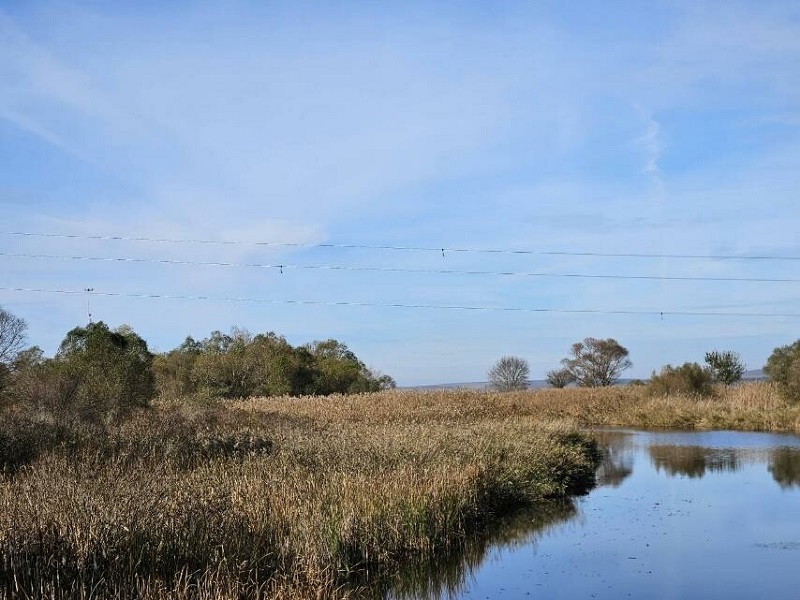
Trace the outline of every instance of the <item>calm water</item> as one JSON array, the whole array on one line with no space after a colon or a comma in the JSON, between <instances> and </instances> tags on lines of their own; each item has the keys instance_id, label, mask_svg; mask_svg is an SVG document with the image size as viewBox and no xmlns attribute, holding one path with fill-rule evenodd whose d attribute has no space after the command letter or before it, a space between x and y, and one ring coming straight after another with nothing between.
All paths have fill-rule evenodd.
<instances>
[{"instance_id":1,"label":"calm water","mask_svg":"<svg viewBox=\"0 0 800 600\"><path fill-rule=\"evenodd\" d=\"M478 540L462 554L408 572L389 598L475 599L515 598L684 599L800 599L800 437L736 432L667 433L616 431L596 434L606 448L607 459L598 473L598 488L574 502L553 506L543 513L517 515L502 524L488 539Z\"/></svg>"}]
</instances>

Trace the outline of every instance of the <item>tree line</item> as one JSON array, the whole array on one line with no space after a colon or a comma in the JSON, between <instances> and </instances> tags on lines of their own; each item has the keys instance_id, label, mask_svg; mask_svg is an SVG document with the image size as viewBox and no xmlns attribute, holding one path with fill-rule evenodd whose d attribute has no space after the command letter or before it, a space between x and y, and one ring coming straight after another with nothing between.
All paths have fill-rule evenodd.
<instances>
[{"instance_id":1,"label":"tree line","mask_svg":"<svg viewBox=\"0 0 800 600\"><path fill-rule=\"evenodd\" d=\"M562 359L560 368L546 372L546 381L551 387L562 388L572 385L580 387L603 387L617 384L623 372L632 366L628 350L613 338L599 339L589 337L572 345L568 356ZM678 366L666 365L657 373L653 372L648 381L633 380L634 384L647 385L650 393L654 395L683 394L706 396L713 394L715 384L731 385L741 380L746 368L739 354L730 350L705 352L704 366L692 361ZM786 398L793 401L800 401L800 339L792 344L775 348L763 369L768 378L777 383ZM526 389L529 385L529 365L525 359L515 356L503 356L488 370L487 377L492 387L501 391Z\"/></svg>"},{"instance_id":2,"label":"tree line","mask_svg":"<svg viewBox=\"0 0 800 600\"><path fill-rule=\"evenodd\" d=\"M108 419L135 408L146 406L156 396L168 397L233 398L253 396L302 395L322 395L369 392L396 387L392 377L371 371L343 342L332 339L317 341L295 347L275 332L255 334L234 327L229 334L216 331L200 341L188 336L179 347L164 353L152 353L145 341L127 324L113 329L101 321L68 331L54 357L48 357L36 346L26 348L26 322L0 307L0 401L24 404L33 409L88 418L93 415Z\"/></svg>"},{"instance_id":3,"label":"tree line","mask_svg":"<svg viewBox=\"0 0 800 600\"><path fill-rule=\"evenodd\" d=\"M389 376L373 372L343 343L333 339L318 341L294 347L283 337L273 332L254 335L243 329L234 328L229 334L214 330L209 337L199 341L189 337L177 348L154 357L154 370L158 389L161 394L175 396L202 394L217 397L328 395L336 393L355 393L370 392L395 387L395 381Z\"/></svg>"}]
</instances>

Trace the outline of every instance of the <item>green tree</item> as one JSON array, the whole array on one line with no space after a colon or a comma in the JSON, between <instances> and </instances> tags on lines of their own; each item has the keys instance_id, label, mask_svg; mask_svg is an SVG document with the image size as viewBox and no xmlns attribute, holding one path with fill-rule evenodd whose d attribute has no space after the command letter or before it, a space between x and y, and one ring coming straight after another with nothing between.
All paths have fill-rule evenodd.
<instances>
[{"instance_id":1,"label":"green tree","mask_svg":"<svg viewBox=\"0 0 800 600\"><path fill-rule=\"evenodd\" d=\"M256 387L257 364L253 359L253 353L248 351L253 339L252 335L246 330L233 328L230 334L225 334L219 331L212 332L211 336L201 343L202 350L195 360L192 369L191 378L199 390L203 390L213 396L230 398L251 396Z\"/></svg>"},{"instance_id":2,"label":"green tree","mask_svg":"<svg viewBox=\"0 0 800 600\"><path fill-rule=\"evenodd\" d=\"M223 398L255 396L304 395L375 391L395 386L390 376L373 373L343 343L333 340L318 341L295 348L282 337L272 332L254 335L243 329L233 328L229 334L215 331L207 338L198 342L190 337L178 348L157 357L155 361L159 392L166 395L180 395L200 393Z\"/></svg>"},{"instance_id":3,"label":"green tree","mask_svg":"<svg viewBox=\"0 0 800 600\"><path fill-rule=\"evenodd\" d=\"M68 333L62 342L53 363L60 373L74 381L76 385L75 399L78 404L76 409L88 416L108 419L128 411L133 408L146 406L155 394L155 380L152 365L153 358L145 341L126 325L111 331L103 321L75 328Z\"/></svg>"},{"instance_id":4,"label":"green tree","mask_svg":"<svg viewBox=\"0 0 800 600\"><path fill-rule=\"evenodd\" d=\"M310 375L311 381L307 393L323 395L338 393L355 393L372 392L395 387L395 382L390 376L375 373L364 365L350 349L343 343L333 339L321 341L315 341L297 350L304 356L308 369L305 375Z\"/></svg>"},{"instance_id":5,"label":"green tree","mask_svg":"<svg viewBox=\"0 0 800 600\"><path fill-rule=\"evenodd\" d=\"M359 376L349 387L348 392L353 393L366 393L392 389L396 388L396 382L391 376L374 371L366 367L363 367Z\"/></svg>"},{"instance_id":6,"label":"green tree","mask_svg":"<svg viewBox=\"0 0 800 600\"><path fill-rule=\"evenodd\" d=\"M745 371L746 367L738 353L730 351L712 351L705 354L705 362L711 370L714 381L727 385L732 384L740 380Z\"/></svg>"},{"instance_id":7,"label":"green tree","mask_svg":"<svg viewBox=\"0 0 800 600\"><path fill-rule=\"evenodd\" d=\"M315 389L317 374L317 370L315 364L315 358L309 350L307 346L301 346L294 349L292 362L290 363L295 369L291 371L292 383L292 395L312 395L317 393Z\"/></svg>"},{"instance_id":8,"label":"green tree","mask_svg":"<svg viewBox=\"0 0 800 600\"><path fill-rule=\"evenodd\" d=\"M333 339L321 341L315 341L307 345L307 349L313 358L314 374L313 393L323 395L353 391L357 390L366 367L345 344Z\"/></svg>"},{"instance_id":9,"label":"green tree","mask_svg":"<svg viewBox=\"0 0 800 600\"><path fill-rule=\"evenodd\" d=\"M578 386L585 387L602 387L612 385L618 381L623 371L631 367L633 363L628 359L629 351L613 338L599 339L588 337L582 342L578 342L572 345L570 356L561 361L563 368L567 371Z\"/></svg>"},{"instance_id":10,"label":"green tree","mask_svg":"<svg viewBox=\"0 0 800 600\"><path fill-rule=\"evenodd\" d=\"M189 335L179 347L166 353L159 354L154 357L153 363L157 392L162 396L176 398L193 394L197 392L197 387L192 377L195 362L201 351L201 345Z\"/></svg>"},{"instance_id":11,"label":"green tree","mask_svg":"<svg viewBox=\"0 0 800 600\"><path fill-rule=\"evenodd\" d=\"M268 396L290 395L296 392L295 375L299 368L299 360L295 354L294 348L282 337L272 332L264 334L258 334L253 338L246 351L247 359L253 366L254 387L253 395Z\"/></svg>"},{"instance_id":12,"label":"green tree","mask_svg":"<svg viewBox=\"0 0 800 600\"><path fill-rule=\"evenodd\" d=\"M775 348L770 356L764 369L770 380L778 383L783 393L787 399L794 401L800 400L800 340L796 340L793 344Z\"/></svg>"},{"instance_id":13,"label":"green tree","mask_svg":"<svg viewBox=\"0 0 800 600\"><path fill-rule=\"evenodd\" d=\"M514 356L503 356L491 367L487 374L488 379L492 387L500 391L505 391L522 390L527 389L529 382L529 367L528 363L525 359Z\"/></svg>"}]
</instances>

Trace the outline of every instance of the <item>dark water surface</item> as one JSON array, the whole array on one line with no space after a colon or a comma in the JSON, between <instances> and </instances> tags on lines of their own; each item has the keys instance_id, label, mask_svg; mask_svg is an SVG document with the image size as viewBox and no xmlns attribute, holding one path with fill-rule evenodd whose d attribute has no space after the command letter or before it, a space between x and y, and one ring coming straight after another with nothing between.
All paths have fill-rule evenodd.
<instances>
[{"instance_id":1,"label":"dark water surface","mask_svg":"<svg viewBox=\"0 0 800 600\"><path fill-rule=\"evenodd\" d=\"M674 432L607 431L596 434L606 448L606 461L598 472L598 487L582 498L534 513L521 513L502 523L487 539L475 541L465 552L433 565L420 566L395 585L390 598L473 599L515 598L682 599L800 599L800 440L799 436L732 432Z\"/></svg>"}]
</instances>

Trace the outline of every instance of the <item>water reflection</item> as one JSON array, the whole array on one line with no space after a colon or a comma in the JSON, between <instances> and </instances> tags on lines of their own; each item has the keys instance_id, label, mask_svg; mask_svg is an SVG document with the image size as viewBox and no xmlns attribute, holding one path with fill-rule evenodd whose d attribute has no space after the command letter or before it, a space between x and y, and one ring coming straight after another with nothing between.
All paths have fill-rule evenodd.
<instances>
[{"instance_id":1,"label":"water reflection","mask_svg":"<svg viewBox=\"0 0 800 600\"><path fill-rule=\"evenodd\" d=\"M783 512L787 496L776 488L795 495L800 487L800 437L728 432L659 432L610 430L592 432L603 450L603 460L595 475L596 486L609 488L578 503L556 503L521 512L501 521L492 531L467 541L462 547L427 562L407 566L403 572L368 585L368 597L390 598L394 600L465 598L493 572L501 590L516 580L517 589L533 590L532 585L552 585L549 596L545 587L535 588L546 597L556 597L555 590L571 585L582 591L572 597L587 597L598 592L597 581L611 579L627 590L641 584L638 597L655 598L649 575L660 570L666 581L676 582L666 567L695 551L695 546L682 547L677 555L674 546L702 528L706 533L700 554L685 564L687 569L716 551L725 561L740 560L743 549L795 549L796 538L784 526L773 531L759 529L752 540L747 526L737 530L743 537L735 544L731 541L730 520L748 508L737 508L729 518L723 511L706 509L738 480L736 499L748 506L769 507L770 516ZM542 552L525 572L529 579L515 580L514 571L502 565L516 548L527 553L541 545ZM608 548L613 548L616 562L627 567L608 571ZM519 597L514 590L480 597ZM725 553L730 545L737 546L739 554L732 557ZM705 582L705 573L694 574L695 582ZM582 530L594 521L596 529L590 534ZM665 482L665 478L680 478L684 481ZM726 477L707 477L700 485L698 480L712 474ZM744 561L759 561L760 554ZM576 572L585 574L583 579L574 578ZM690 597L677 591L674 597Z\"/></svg>"},{"instance_id":2,"label":"water reflection","mask_svg":"<svg viewBox=\"0 0 800 600\"><path fill-rule=\"evenodd\" d=\"M687 476L691 478L702 478L707 472L736 472L741 468L739 451L729 448L711 448L698 446L652 445L647 450L653 465L658 472L664 471L668 476Z\"/></svg>"},{"instance_id":3,"label":"water reflection","mask_svg":"<svg viewBox=\"0 0 800 600\"><path fill-rule=\"evenodd\" d=\"M411 565L395 577L386 579L371 586L376 596L398 600L455 598L464 593L474 570L483 564L489 552L505 548L515 548L536 546L538 540L558 525L576 518L578 512L574 503L566 501L548 503L535 508L523 510L500 521L496 527L482 536L468 541L463 547L446 555L438 555L434 560Z\"/></svg>"},{"instance_id":4,"label":"water reflection","mask_svg":"<svg viewBox=\"0 0 800 600\"><path fill-rule=\"evenodd\" d=\"M633 458L635 449L632 435L615 432L601 432L595 432L595 438L601 446L603 454L603 460L596 473L596 485L618 487L633 471Z\"/></svg>"},{"instance_id":5,"label":"water reflection","mask_svg":"<svg viewBox=\"0 0 800 600\"><path fill-rule=\"evenodd\" d=\"M773 478L783 490L794 487L800 487L800 450L796 448L782 447L773 450L771 454L768 468Z\"/></svg>"},{"instance_id":6,"label":"water reflection","mask_svg":"<svg viewBox=\"0 0 800 600\"><path fill-rule=\"evenodd\" d=\"M498 525L484 535L468 541L463 547L446 555L439 555L433 560L410 565L401 574L372 585L372 590L377 596L397 600L457 598L465 592L474 571L483 565L490 551L523 547L535 547L539 539L556 531L558 525L581 518L573 501L547 503L530 509L523 510L500 521ZM603 451L603 460L596 473L595 482L597 486L617 487L632 474L635 448L632 435L607 431L594 434Z\"/></svg>"}]
</instances>

